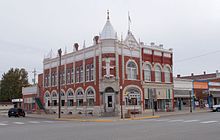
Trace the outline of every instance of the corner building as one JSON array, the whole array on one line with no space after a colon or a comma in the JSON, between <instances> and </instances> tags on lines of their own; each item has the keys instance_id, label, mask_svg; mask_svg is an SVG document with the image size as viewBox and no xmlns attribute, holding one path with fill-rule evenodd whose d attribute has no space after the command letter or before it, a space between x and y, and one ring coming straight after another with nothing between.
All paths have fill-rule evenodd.
<instances>
[{"instance_id":1,"label":"corner building","mask_svg":"<svg viewBox=\"0 0 220 140\"><path fill-rule=\"evenodd\" d=\"M173 57L172 49L164 49L162 45L156 45L153 43L146 45L142 42L136 40L131 31L129 30L125 39L118 39L117 35L112 26L108 15L106 23L100 35L94 37L94 42L92 46L88 47L83 46L83 49L78 50L79 45L76 42L74 45L75 51L62 55L61 60L60 75L61 93L61 113L68 114L91 114L99 116L115 116L120 115L122 109L124 115L128 112L142 113L154 107L159 111L173 110L173 80L172 72L173 66L172 61ZM59 57L53 58L44 58L43 65L44 71L39 76L40 95L45 108L52 112L57 113L58 111L58 79Z\"/></svg>"}]
</instances>

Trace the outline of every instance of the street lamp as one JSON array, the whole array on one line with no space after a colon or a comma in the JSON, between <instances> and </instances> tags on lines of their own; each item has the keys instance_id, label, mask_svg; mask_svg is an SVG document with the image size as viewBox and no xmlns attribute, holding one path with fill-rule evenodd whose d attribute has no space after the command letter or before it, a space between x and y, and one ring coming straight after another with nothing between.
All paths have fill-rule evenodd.
<instances>
[{"instance_id":1,"label":"street lamp","mask_svg":"<svg viewBox=\"0 0 220 140\"><path fill-rule=\"evenodd\" d=\"M189 90L190 100L190 111L192 114L192 94Z\"/></svg>"},{"instance_id":2,"label":"street lamp","mask_svg":"<svg viewBox=\"0 0 220 140\"><path fill-rule=\"evenodd\" d=\"M122 104L123 100L122 97L123 99L122 86L118 87L120 88L120 100L121 114L121 119L123 119L123 102Z\"/></svg>"},{"instance_id":3,"label":"street lamp","mask_svg":"<svg viewBox=\"0 0 220 140\"><path fill-rule=\"evenodd\" d=\"M61 101L60 88L60 72L61 62L61 58L62 52L61 47L58 51L59 57L59 61L58 74L58 92L59 96L57 97L59 98L58 101L59 99L58 104L58 118L62 117L61 116L60 114L61 110Z\"/></svg>"}]
</instances>

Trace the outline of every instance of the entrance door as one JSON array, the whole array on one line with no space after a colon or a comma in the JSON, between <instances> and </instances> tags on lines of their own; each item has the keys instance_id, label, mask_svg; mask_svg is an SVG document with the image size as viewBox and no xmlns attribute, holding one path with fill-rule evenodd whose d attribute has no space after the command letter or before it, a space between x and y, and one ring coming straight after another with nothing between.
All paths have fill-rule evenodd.
<instances>
[{"instance_id":1,"label":"entrance door","mask_svg":"<svg viewBox=\"0 0 220 140\"><path fill-rule=\"evenodd\" d=\"M115 104L115 100L114 93L105 93L105 100L106 112L113 112L114 110Z\"/></svg>"}]
</instances>

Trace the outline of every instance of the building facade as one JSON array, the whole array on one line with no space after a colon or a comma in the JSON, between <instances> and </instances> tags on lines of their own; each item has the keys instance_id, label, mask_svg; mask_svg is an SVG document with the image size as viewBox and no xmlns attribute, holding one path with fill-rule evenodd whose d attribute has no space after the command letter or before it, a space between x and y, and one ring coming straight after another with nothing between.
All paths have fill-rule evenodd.
<instances>
[{"instance_id":1,"label":"building facade","mask_svg":"<svg viewBox=\"0 0 220 140\"><path fill-rule=\"evenodd\" d=\"M215 73L209 73L208 75L205 71L203 74L195 75L193 73L189 76L183 76L177 75L178 79L191 79L193 84L192 90L193 102L194 107L201 107L199 108L209 107L211 108L212 106L220 103L220 74L218 70L217 69Z\"/></svg>"},{"instance_id":2,"label":"building facade","mask_svg":"<svg viewBox=\"0 0 220 140\"><path fill-rule=\"evenodd\" d=\"M36 111L37 107L36 100L35 102L37 95L38 97L38 87L36 86L31 86L29 87L23 87L22 89L23 105L23 109L27 112L31 112Z\"/></svg>"},{"instance_id":3,"label":"building facade","mask_svg":"<svg viewBox=\"0 0 220 140\"><path fill-rule=\"evenodd\" d=\"M61 65L59 68L59 57L51 58L45 58L43 62L43 74L39 75L38 80L40 95L45 108L57 114L58 106L58 76L60 76L61 92L61 112L67 114L92 114L100 116L109 115L119 115L122 111L124 115L129 111L134 111L137 113L141 113L144 111L153 107L158 110L164 111L173 109L173 80L172 76L173 66L173 54L172 49L164 49L162 45L156 45L153 43L147 45L142 42L136 40L136 39L130 30L129 30L125 39L118 39L117 35L112 26L108 14L106 23L100 35L94 37L94 44L88 47L83 44L83 49L79 50L79 45L75 42L73 52L67 53L61 56ZM58 75L58 70L60 67L60 75Z\"/></svg>"},{"instance_id":4,"label":"building facade","mask_svg":"<svg viewBox=\"0 0 220 140\"><path fill-rule=\"evenodd\" d=\"M193 86L193 81L190 79L186 79L174 78L174 101L176 109L181 110L187 110L193 105L189 102L192 102L192 98L195 96L192 94Z\"/></svg>"}]
</instances>

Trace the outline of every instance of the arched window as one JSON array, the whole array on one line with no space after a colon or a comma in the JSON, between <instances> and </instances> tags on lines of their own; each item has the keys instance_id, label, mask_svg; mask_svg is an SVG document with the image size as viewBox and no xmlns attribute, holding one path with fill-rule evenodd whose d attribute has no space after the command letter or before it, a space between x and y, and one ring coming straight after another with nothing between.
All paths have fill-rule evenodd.
<instances>
[{"instance_id":1,"label":"arched window","mask_svg":"<svg viewBox=\"0 0 220 140\"><path fill-rule=\"evenodd\" d=\"M137 79L137 68L136 64L132 61L130 61L129 63L128 61L127 68L127 78L133 80L133 79Z\"/></svg>"},{"instance_id":2,"label":"arched window","mask_svg":"<svg viewBox=\"0 0 220 140\"><path fill-rule=\"evenodd\" d=\"M126 98L126 105L140 105L141 103L141 98L139 90L135 88L131 88L127 90L126 93L125 100Z\"/></svg>"},{"instance_id":3,"label":"arched window","mask_svg":"<svg viewBox=\"0 0 220 140\"><path fill-rule=\"evenodd\" d=\"M91 88L90 88L86 91L87 105L88 106L94 106L95 102L94 98L95 98L93 89Z\"/></svg>"},{"instance_id":4,"label":"arched window","mask_svg":"<svg viewBox=\"0 0 220 140\"><path fill-rule=\"evenodd\" d=\"M45 97L50 97L49 93L47 93L46 92Z\"/></svg>"},{"instance_id":5,"label":"arched window","mask_svg":"<svg viewBox=\"0 0 220 140\"><path fill-rule=\"evenodd\" d=\"M65 106L65 96L64 92L61 91L60 96L61 94L61 106Z\"/></svg>"},{"instance_id":6,"label":"arched window","mask_svg":"<svg viewBox=\"0 0 220 140\"><path fill-rule=\"evenodd\" d=\"M166 66L164 68L165 82L167 83L171 82L170 75L170 68Z\"/></svg>"},{"instance_id":7,"label":"arched window","mask_svg":"<svg viewBox=\"0 0 220 140\"><path fill-rule=\"evenodd\" d=\"M53 92L52 95L52 106L57 106L57 93Z\"/></svg>"},{"instance_id":8,"label":"arched window","mask_svg":"<svg viewBox=\"0 0 220 140\"><path fill-rule=\"evenodd\" d=\"M82 90L80 88L78 91L77 89L76 96L76 102L78 107L83 106L83 102L84 94Z\"/></svg>"},{"instance_id":9,"label":"arched window","mask_svg":"<svg viewBox=\"0 0 220 140\"><path fill-rule=\"evenodd\" d=\"M68 97L71 96L73 96L73 93L70 89L68 92Z\"/></svg>"},{"instance_id":10,"label":"arched window","mask_svg":"<svg viewBox=\"0 0 220 140\"><path fill-rule=\"evenodd\" d=\"M151 81L151 66L148 64L147 63L144 67L144 80L147 81Z\"/></svg>"},{"instance_id":11,"label":"arched window","mask_svg":"<svg viewBox=\"0 0 220 140\"><path fill-rule=\"evenodd\" d=\"M155 81L157 82L161 82L162 81L161 70L160 66L156 65L155 70Z\"/></svg>"},{"instance_id":12,"label":"arched window","mask_svg":"<svg viewBox=\"0 0 220 140\"><path fill-rule=\"evenodd\" d=\"M47 91L45 94L45 107L49 107L50 105L50 95Z\"/></svg>"},{"instance_id":13,"label":"arched window","mask_svg":"<svg viewBox=\"0 0 220 140\"><path fill-rule=\"evenodd\" d=\"M65 96L66 95L62 92L61 91L61 96Z\"/></svg>"},{"instance_id":14,"label":"arched window","mask_svg":"<svg viewBox=\"0 0 220 140\"><path fill-rule=\"evenodd\" d=\"M74 104L74 96L72 91L70 89L67 93L67 106L73 106Z\"/></svg>"},{"instance_id":15,"label":"arched window","mask_svg":"<svg viewBox=\"0 0 220 140\"><path fill-rule=\"evenodd\" d=\"M57 97L57 95L54 91L52 94L52 97Z\"/></svg>"}]
</instances>

